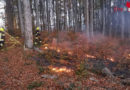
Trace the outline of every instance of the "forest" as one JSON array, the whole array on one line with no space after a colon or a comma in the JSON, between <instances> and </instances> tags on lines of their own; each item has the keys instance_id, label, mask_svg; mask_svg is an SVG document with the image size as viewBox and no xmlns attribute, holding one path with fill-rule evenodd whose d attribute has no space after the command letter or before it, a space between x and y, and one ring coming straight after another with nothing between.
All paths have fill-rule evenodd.
<instances>
[{"instance_id":1,"label":"forest","mask_svg":"<svg viewBox=\"0 0 130 90\"><path fill-rule=\"evenodd\" d=\"M130 24L130 0L0 0L0 90L65 90L130 90Z\"/></svg>"}]
</instances>

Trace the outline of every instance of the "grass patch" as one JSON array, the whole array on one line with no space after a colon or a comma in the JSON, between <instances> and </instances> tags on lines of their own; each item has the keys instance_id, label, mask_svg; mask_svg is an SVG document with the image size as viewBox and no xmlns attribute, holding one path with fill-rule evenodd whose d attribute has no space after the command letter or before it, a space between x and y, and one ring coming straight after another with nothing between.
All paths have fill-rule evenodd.
<instances>
[{"instance_id":1,"label":"grass patch","mask_svg":"<svg viewBox=\"0 0 130 90\"><path fill-rule=\"evenodd\" d=\"M46 70L41 66L38 67L39 72L38 73L40 74L44 72Z\"/></svg>"},{"instance_id":2,"label":"grass patch","mask_svg":"<svg viewBox=\"0 0 130 90\"><path fill-rule=\"evenodd\" d=\"M85 67L85 63L81 63L79 67L77 67L79 68L75 70L75 74L79 76L80 77L87 77L88 76L88 72L86 68Z\"/></svg>"},{"instance_id":3,"label":"grass patch","mask_svg":"<svg viewBox=\"0 0 130 90\"><path fill-rule=\"evenodd\" d=\"M43 85L43 82L35 82L37 81L30 83L27 88L29 90L33 90L31 89L37 88Z\"/></svg>"}]
</instances>

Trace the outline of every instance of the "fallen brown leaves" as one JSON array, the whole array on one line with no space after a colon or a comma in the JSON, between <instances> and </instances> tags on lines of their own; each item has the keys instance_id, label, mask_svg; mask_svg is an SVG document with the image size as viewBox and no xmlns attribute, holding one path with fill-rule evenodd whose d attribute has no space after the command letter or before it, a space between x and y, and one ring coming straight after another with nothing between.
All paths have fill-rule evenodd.
<instances>
[{"instance_id":1,"label":"fallen brown leaves","mask_svg":"<svg viewBox=\"0 0 130 90\"><path fill-rule=\"evenodd\" d=\"M113 81L109 78L107 77L103 77L89 72L89 73L88 77L81 77L77 76L74 72L64 72L58 73L53 71L55 68L51 71L48 67L44 66L40 66L41 73L39 75L39 67L34 60L31 59L31 57L40 55L38 53L31 50L29 51L23 51L23 48L21 47L16 46L15 48L12 48L8 50L2 51L0 53L0 89L5 90L5 89L16 90L26 90L29 86L33 87L36 86L35 90L36 89L41 90L53 90L51 89L58 90L68 90L66 89L72 90L70 89L79 90L111 90L115 89L120 90L125 90L125 89L129 90L129 87L120 85L119 83ZM96 57L100 58L104 58L109 57L107 56L114 57L116 61L118 57L123 57L119 55L123 55L127 60L125 61L126 63L128 59L129 61L129 55L127 56L128 53L130 53L129 50L130 50L128 46L127 45L128 48L122 49L119 44L115 43L116 42L108 39L107 42L105 40L97 43L88 41L85 36L80 34L72 34L74 33L63 34L66 35L59 40L54 42L52 41L53 37L55 38L57 33L53 33L49 35L51 36L44 36L45 40L44 43L48 45L45 45L45 47L49 47L48 48L52 46L56 43L57 47L61 50L56 52L63 53L59 56L63 58L58 62L65 65L71 64L69 63L65 60L63 60L69 58L64 56L68 53L70 55L71 59L76 60L79 62L73 65L79 64L84 58L86 54L93 55ZM41 78L41 75L44 75L42 74L55 75L59 78L55 79L51 79ZM45 56L47 57L56 63L59 63L54 59L56 58ZM34 84L39 84L37 83L42 82L42 84L41 85L37 85L31 86ZM65 68L61 69L58 70L64 71L67 69ZM92 77L96 80L90 80L90 77ZM63 35L61 34L60 38ZM51 48L54 49L58 49L56 48ZM73 57L73 55L75 56L77 57ZM50 55L52 55L51 52ZM118 78L117 81L119 81ZM52 38L47 38L50 37ZM124 46L123 44L122 47ZM116 53L119 52L118 54ZM41 87L36 87L39 86Z\"/></svg>"},{"instance_id":2,"label":"fallen brown leaves","mask_svg":"<svg viewBox=\"0 0 130 90\"><path fill-rule=\"evenodd\" d=\"M12 49L8 51L1 52L0 57L3 57L1 58L0 59L0 72L1 70L0 74L1 72L0 77L0 82L3 82L4 84L5 85L0 84L0 88L5 89L18 89L27 87L27 82L28 84L31 80L31 82L37 79L38 78L37 73L38 72L37 68L35 64L35 62L31 61L28 60L28 61L23 58L26 57L22 55L24 55L22 51L24 51L20 48L16 48L18 49ZM30 65L24 65L27 63L33 63ZM3 60L6 59L6 61Z\"/></svg>"}]
</instances>

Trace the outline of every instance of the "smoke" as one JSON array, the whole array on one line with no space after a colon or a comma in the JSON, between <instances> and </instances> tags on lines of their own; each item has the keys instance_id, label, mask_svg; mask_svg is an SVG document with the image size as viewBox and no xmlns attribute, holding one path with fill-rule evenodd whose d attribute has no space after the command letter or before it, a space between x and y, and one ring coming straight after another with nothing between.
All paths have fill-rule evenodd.
<instances>
[{"instance_id":1,"label":"smoke","mask_svg":"<svg viewBox=\"0 0 130 90\"><path fill-rule=\"evenodd\" d=\"M122 3L119 5L112 7L112 11L111 16L110 18L107 18L111 20L111 27L112 33L115 33L117 37L118 36L121 36L122 32L126 38L129 37L130 37L130 24L129 26L130 20L129 21L130 16L130 12L129 12L127 7L126 6L126 2L124 3ZM111 18L113 19L110 19Z\"/></svg>"}]
</instances>

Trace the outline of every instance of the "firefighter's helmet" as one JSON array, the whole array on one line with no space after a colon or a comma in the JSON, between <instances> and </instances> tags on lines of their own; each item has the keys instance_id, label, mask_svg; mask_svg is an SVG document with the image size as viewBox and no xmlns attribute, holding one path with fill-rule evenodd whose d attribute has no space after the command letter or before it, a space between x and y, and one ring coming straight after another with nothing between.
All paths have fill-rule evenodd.
<instances>
[{"instance_id":1,"label":"firefighter's helmet","mask_svg":"<svg viewBox=\"0 0 130 90\"><path fill-rule=\"evenodd\" d=\"M37 26L36 30L40 30L39 26L38 28Z\"/></svg>"},{"instance_id":2,"label":"firefighter's helmet","mask_svg":"<svg viewBox=\"0 0 130 90\"><path fill-rule=\"evenodd\" d=\"M4 32L5 31L4 28L0 28L0 31Z\"/></svg>"}]
</instances>

